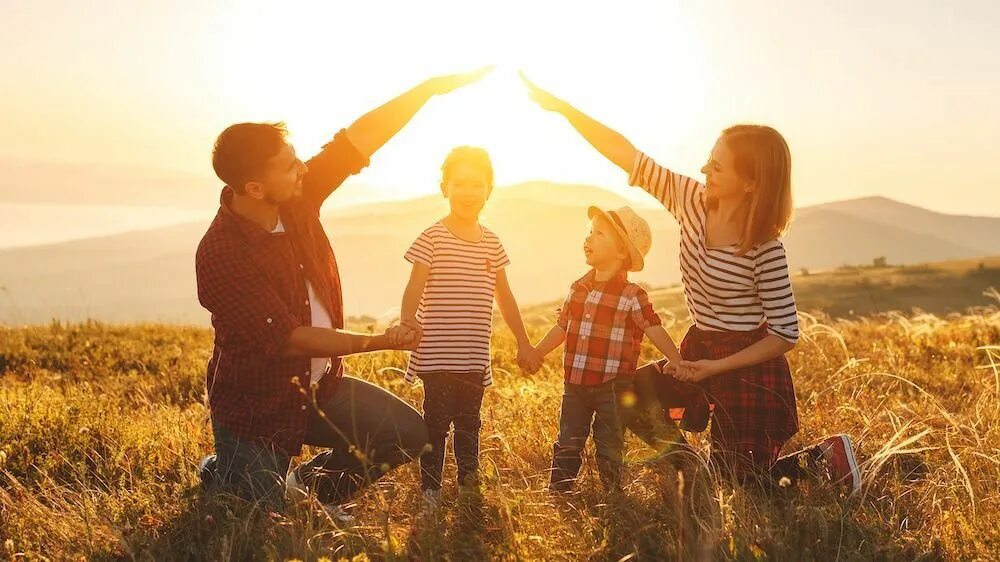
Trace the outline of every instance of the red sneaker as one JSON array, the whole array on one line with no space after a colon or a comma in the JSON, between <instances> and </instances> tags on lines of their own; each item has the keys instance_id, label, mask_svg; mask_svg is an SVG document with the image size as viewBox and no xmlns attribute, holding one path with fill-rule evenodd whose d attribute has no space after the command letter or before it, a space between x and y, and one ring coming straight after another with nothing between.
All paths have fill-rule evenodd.
<instances>
[{"instance_id":1,"label":"red sneaker","mask_svg":"<svg viewBox=\"0 0 1000 562\"><path fill-rule=\"evenodd\" d=\"M851 441L847 434L839 434L824 439L819 445L829 465L831 479L834 484L842 484L849 487L851 496L855 494L861 489L861 474L855 458Z\"/></svg>"}]
</instances>

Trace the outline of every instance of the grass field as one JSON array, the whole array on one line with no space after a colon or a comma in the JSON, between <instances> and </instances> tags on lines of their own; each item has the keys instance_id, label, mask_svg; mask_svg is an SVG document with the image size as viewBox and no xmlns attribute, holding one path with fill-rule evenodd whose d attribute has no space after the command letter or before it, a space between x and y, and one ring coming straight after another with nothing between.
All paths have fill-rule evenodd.
<instances>
[{"instance_id":1,"label":"grass field","mask_svg":"<svg viewBox=\"0 0 1000 562\"><path fill-rule=\"evenodd\" d=\"M894 314L848 319L803 313L803 338L789 357L794 372L802 428L787 450L834 432L847 432L855 438L866 475L862 494L851 499L819 480L769 493L733 487L704 467L696 455L681 452L658 458L638 443L629 440L625 495L610 501L603 495L592 462L586 465L578 496L555 500L544 491L561 392L559 357L554 353L541 373L529 377L516 371L514 342L504 327L494 337L496 381L484 403L482 500L457 495L452 464L446 473L444 521L440 528L417 524L418 484L416 465L405 466L356 500L357 528L342 532L304 505L280 515L266 513L236 498L202 495L194 465L213 448L204 394L204 366L212 347L210 330L153 325L111 326L96 323L0 329L0 549L10 559L180 559L211 560L359 558L379 559L664 560L733 559L812 560L996 559L1000 552L1000 496L1000 308L982 307L962 314ZM421 388L407 386L394 368L404 367L405 355L387 352L349 359L348 371L385 387L418 406ZM545 307L537 308L531 329L537 339L545 328ZM804 297L812 289L797 280L797 292ZM703 450L705 440L693 435L692 444ZM647 343L644 358L655 358ZM679 338L681 323L670 329ZM891 289L889 281L871 285Z\"/></svg>"}]
</instances>

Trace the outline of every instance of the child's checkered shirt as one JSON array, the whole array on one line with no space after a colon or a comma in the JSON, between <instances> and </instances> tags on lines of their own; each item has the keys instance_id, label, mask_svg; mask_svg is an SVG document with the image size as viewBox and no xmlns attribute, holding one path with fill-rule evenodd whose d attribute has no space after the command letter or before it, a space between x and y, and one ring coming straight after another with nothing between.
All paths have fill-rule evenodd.
<instances>
[{"instance_id":1,"label":"child's checkered shirt","mask_svg":"<svg viewBox=\"0 0 1000 562\"><path fill-rule=\"evenodd\" d=\"M569 294L559 311L557 323L566 333L564 360L565 383L594 386L612 380L620 373L632 374L636 369L644 332L648 327L661 325L661 320L655 312L644 289L628 281L624 271L605 283L594 282L594 270L572 284Z\"/></svg>"}]
</instances>

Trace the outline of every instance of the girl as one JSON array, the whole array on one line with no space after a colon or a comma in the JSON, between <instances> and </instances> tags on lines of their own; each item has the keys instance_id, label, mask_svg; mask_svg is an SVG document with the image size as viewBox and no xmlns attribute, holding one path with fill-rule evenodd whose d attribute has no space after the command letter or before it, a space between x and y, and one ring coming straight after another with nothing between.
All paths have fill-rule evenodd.
<instances>
[{"instance_id":1,"label":"girl","mask_svg":"<svg viewBox=\"0 0 1000 562\"><path fill-rule=\"evenodd\" d=\"M422 338L409 360L406 378L411 383L418 377L423 380L424 392L423 411L431 448L420 459L425 513L432 514L439 506L446 437L454 424L454 448L460 484L475 484L478 468L480 413L485 387L492 384L490 343L495 293L502 314L518 343L518 363L527 369L536 369L540 362L528 338L506 275L506 269L510 262L498 237L479 222L481 212L493 188L493 169L487 151L474 147L458 147L451 151L442 165L441 192L449 201L450 214L423 231L404 256L414 266L402 299L401 318L404 322L417 322L422 330Z\"/></svg>"},{"instance_id":2,"label":"girl","mask_svg":"<svg viewBox=\"0 0 1000 562\"><path fill-rule=\"evenodd\" d=\"M682 369L659 364L664 375L654 381L664 406L681 406L687 400L674 400L685 383L697 383L714 409L711 438L713 460L742 481L763 475L797 478L804 457L809 465L825 458L834 481L846 483L854 493L860 488L860 475L848 436L839 434L803 451L779 459L781 446L798 431L795 394L785 354L793 348L799 336L796 310L784 248L779 238L787 230L792 212L790 152L783 137L773 128L757 125L737 125L724 130L701 171L707 176L704 184L664 168L637 150L625 137L524 79L533 100L543 108L562 115L596 150L629 174L629 184L639 186L657 198L680 224L680 266L687 305L694 323L681 343ZM637 378L648 377L655 366L638 370Z\"/></svg>"}]
</instances>

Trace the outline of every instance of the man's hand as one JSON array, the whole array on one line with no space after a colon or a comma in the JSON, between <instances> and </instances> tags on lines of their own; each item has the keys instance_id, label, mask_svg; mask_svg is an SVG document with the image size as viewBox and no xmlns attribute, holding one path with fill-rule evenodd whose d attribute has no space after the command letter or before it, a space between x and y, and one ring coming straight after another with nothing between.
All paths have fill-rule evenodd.
<instances>
[{"instance_id":1,"label":"man's hand","mask_svg":"<svg viewBox=\"0 0 1000 562\"><path fill-rule=\"evenodd\" d=\"M457 89L471 84L478 81L491 72L494 67L490 65L471 72L434 77L425 81L424 84L430 91L434 95L440 95L449 93Z\"/></svg>"},{"instance_id":2,"label":"man's hand","mask_svg":"<svg viewBox=\"0 0 1000 562\"><path fill-rule=\"evenodd\" d=\"M720 362L716 360L703 359L696 361L682 361L680 367L674 376L680 381L696 383L707 379L722 372Z\"/></svg>"},{"instance_id":3,"label":"man's hand","mask_svg":"<svg viewBox=\"0 0 1000 562\"><path fill-rule=\"evenodd\" d=\"M411 351L416 349L422 337L422 330L419 324L414 320L404 320L399 325L393 326L385 331L385 336L391 349L409 350Z\"/></svg>"},{"instance_id":4,"label":"man's hand","mask_svg":"<svg viewBox=\"0 0 1000 562\"><path fill-rule=\"evenodd\" d=\"M534 374L540 369L544 361L535 348L529 344L529 345L519 347L517 361L519 368L523 371L529 374Z\"/></svg>"},{"instance_id":5,"label":"man's hand","mask_svg":"<svg viewBox=\"0 0 1000 562\"><path fill-rule=\"evenodd\" d=\"M569 104L536 85L525 76L523 72L519 72L519 76L527 88L530 99L547 111L551 111L561 113L570 106Z\"/></svg>"}]
</instances>

